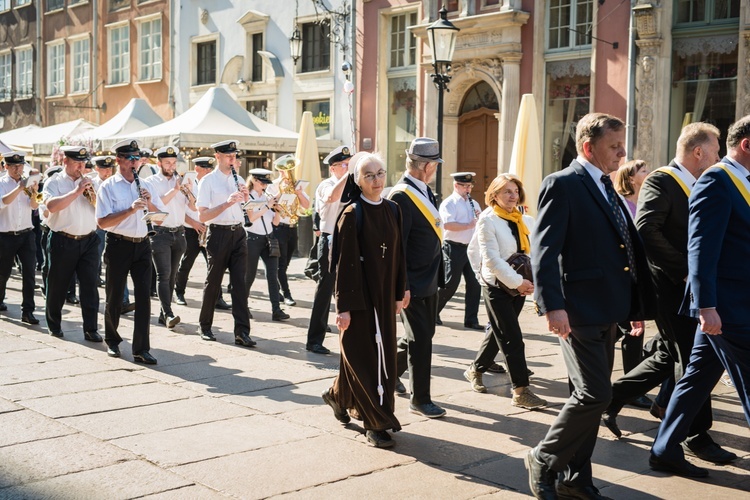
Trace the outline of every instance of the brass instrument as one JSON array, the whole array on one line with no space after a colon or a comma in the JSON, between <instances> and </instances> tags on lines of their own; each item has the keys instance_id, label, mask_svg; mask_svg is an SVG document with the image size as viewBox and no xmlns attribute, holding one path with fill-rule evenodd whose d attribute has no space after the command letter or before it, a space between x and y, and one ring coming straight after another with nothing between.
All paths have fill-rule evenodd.
<instances>
[{"instance_id":1,"label":"brass instrument","mask_svg":"<svg viewBox=\"0 0 750 500\"><path fill-rule=\"evenodd\" d=\"M199 234L198 243L199 243L199 247L205 248L207 244L208 232L208 228L207 226L203 232Z\"/></svg>"},{"instance_id":2,"label":"brass instrument","mask_svg":"<svg viewBox=\"0 0 750 500\"><path fill-rule=\"evenodd\" d=\"M29 186L24 186L23 191L29 198L33 200L38 204L42 203L43 199L43 193L38 191L35 193ZM35 169L31 169L28 176L21 177L21 181L25 182L28 180L30 175L34 175L39 174L39 171ZM37 186L38 189L38 183Z\"/></svg>"},{"instance_id":3,"label":"brass instrument","mask_svg":"<svg viewBox=\"0 0 750 500\"><path fill-rule=\"evenodd\" d=\"M297 181L295 178L294 171L297 166L297 162L292 159L285 164L281 165L275 165L275 168L281 172L281 179L279 183L279 197L284 194L294 194L294 201L290 205L277 204L277 210L283 218L289 218L290 226L296 226L300 213L300 206L295 187Z\"/></svg>"},{"instance_id":4,"label":"brass instrument","mask_svg":"<svg viewBox=\"0 0 750 500\"><path fill-rule=\"evenodd\" d=\"M180 186L180 190L184 195L189 203L195 203L196 198L192 191L188 185L182 183L183 179L179 174L175 173L175 174L181 182Z\"/></svg>"},{"instance_id":5,"label":"brass instrument","mask_svg":"<svg viewBox=\"0 0 750 500\"><path fill-rule=\"evenodd\" d=\"M93 184L89 184L83 192L83 196L88 200L91 206L96 207L97 198L95 190ZM84 176L87 177L92 180L99 174L97 172L93 172Z\"/></svg>"}]
</instances>

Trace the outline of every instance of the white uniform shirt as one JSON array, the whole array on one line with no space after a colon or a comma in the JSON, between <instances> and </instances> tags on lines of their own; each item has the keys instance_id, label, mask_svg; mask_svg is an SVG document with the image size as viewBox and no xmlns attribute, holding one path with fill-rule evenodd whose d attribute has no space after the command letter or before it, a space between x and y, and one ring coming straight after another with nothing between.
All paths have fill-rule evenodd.
<instances>
[{"instance_id":1,"label":"white uniform shirt","mask_svg":"<svg viewBox=\"0 0 750 500\"><path fill-rule=\"evenodd\" d=\"M103 179L98 175L92 179L92 183L98 196L98 191L105 179Z\"/></svg>"},{"instance_id":2,"label":"white uniform shirt","mask_svg":"<svg viewBox=\"0 0 750 500\"><path fill-rule=\"evenodd\" d=\"M204 207L210 209L225 203L231 194L237 192L237 187L231 172L226 175L217 168L202 178L199 184L198 194L196 204L198 208ZM244 222L243 210L240 203L238 202L217 215L214 219L207 221L206 224L232 225ZM240 185L244 185L244 180L238 174L237 179Z\"/></svg>"},{"instance_id":3,"label":"white uniform shirt","mask_svg":"<svg viewBox=\"0 0 750 500\"><path fill-rule=\"evenodd\" d=\"M0 232L7 232L24 230L32 227L31 212L32 212L30 199L23 191L16 196L14 201L8 205L5 204L0 201ZM8 175L0 178L0 198L6 195L16 188L18 182Z\"/></svg>"},{"instance_id":4,"label":"white uniform shirt","mask_svg":"<svg viewBox=\"0 0 750 500\"><path fill-rule=\"evenodd\" d=\"M475 219L475 213L468 199L464 199L455 191L441 203L439 210L440 215L443 223L445 240L468 245L474 233L475 228L470 228L463 230L449 230L445 228L445 224L450 223L456 223L467 224ZM474 207L479 208L475 202Z\"/></svg>"},{"instance_id":5,"label":"white uniform shirt","mask_svg":"<svg viewBox=\"0 0 750 500\"><path fill-rule=\"evenodd\" d=\"M54 213L50 213L45 224L52 230L78 236L86 235L96 230L95 209L83 195L78 195L73 202L64 209ZM82 180L82 178L74 180L64 170L45 182L43 190L45 200L65 195L76 189Z\"/></svg>"},{"instance_id":6,"label":"white uniform shirt","mask_svg":"<svg viewBox=\"0 0 750 500\"><path fill-rule=\"evenodd\" d=\"M280 191L280 187L281 177L276 178L272 184L268 185L266 191L267 197L276 197ZM290 225L290 218L287 216L282 216L279 223ZM309 201L309 196L302 190L302 196Z\"/></svg>"},{"instance_id":7,"label":"white uniform shirt","mask_svg":"<svg viewBox=\"0 0 750 500\"><path fill-rule=\"evenodd\" d=\"M332 176L321 182L316 190L316 210L320 217L320 226L321 232L332 235L336 224L341 205L340 201L325 203L323 200L327 198L333 190L335 185L339 180Z\"/></svg>"},{"instance_id":8,"label":"white uniform shirt","mask_svg":"<svg viewBox=\"0 0 750 500\"><path fill-rule=\"evenodd\" d=\"M200 223L200 212L191 210L186 204L185 215ZM196 198L196 206L197 202L199 182L195 176L192 181L192 192ZM185 220L182 224L186 227L191 227Z\"/></svg>"},{"instance_id":9,"label":"white uniform shirt","mask_svg":"<svg viewBox=\"0 0 750 500\"><path fill-rule=\"evenodd\" d=\"M96 215L97 219L129 209L133 203L140 195L135 182L129 182L118 172L103 182L99 189L97 198ZM107 231L124 236L136 238L147 237L147 227L146 222L142 220L143 210L138 210L116 225L105 229Z\"/></svg>"},{"instance_id":10,"label":"white uniform shirt","mask_svg":"<svg viewBox=\"0 0 750 500\"><path fill-rule=\"evenodd\" d=\"M187 199L183 193L177 193L167 205L163 203L162 198L167 192L174 188L176 181L176 177L174 174L170 180L160 172L158 174L150 176L142 182L144 188L148 190L152 197L152 201L160 211L167 212L168 216L165 218L160 227L167 228L173 228L181 226L184 224L186 210L188 204Z\"/></svg>"},{"instance_id":11,"label":"white uniform shirt","mask_svg":"<svg viewBox=\"0 0 750 500\"><path fill-rule=\"evenodd\" d=\"M253 221L252 226L245 228L248 233L260 235L271 235L273 232L273 219L276 213L272 210L266 210L266 212L259 218ZM254 201L268 201L269 198L266 194L258 195L258 193L251 189L250 192L250 199ZM265 205L259 205L252 210L255 212L259 212L265 209ZM264 228L264 223L265 225L265 231Z\"/></svg>"}]
</instances>

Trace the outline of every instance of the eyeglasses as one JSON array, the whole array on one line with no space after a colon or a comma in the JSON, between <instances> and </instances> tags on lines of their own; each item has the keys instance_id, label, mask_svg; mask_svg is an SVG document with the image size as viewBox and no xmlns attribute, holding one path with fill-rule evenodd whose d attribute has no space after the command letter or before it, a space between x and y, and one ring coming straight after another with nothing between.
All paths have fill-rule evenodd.
<instances>
[{"instance_id":1,"label":"eyeglasses","mask_svg":"<svg viewBox=\"0 0 750 500\"><path fill-rule=\"evenodd\" d=\"M363 175L364 180L368 182L369 183L373 183L376 178L380 180L384 179L386 175L386 171L381 169L376 173L368 173Z\"/></svg>"},{"instance_id":2,"label":"eyeglasses","mask_svg":"<svg viewBox=\"0 0 750 500\"><path fill-rule=\"evenodd\" d=\"M329 165L332 167L341 167L348 168L349 162L347 161L343 161L345 162L337 162L333 164Z\"/></svg>"},{"instance_id":3,"label":"eyeglasses","mask_svg":"<svg viewBox=\"0 0 750 500\"><path fill-rule=\"evenodd\" d=\"M457 182L456 184L459 186L466 188L472 188L474 187L474 183L463 183Z\"/></svg>"}]
</instances>

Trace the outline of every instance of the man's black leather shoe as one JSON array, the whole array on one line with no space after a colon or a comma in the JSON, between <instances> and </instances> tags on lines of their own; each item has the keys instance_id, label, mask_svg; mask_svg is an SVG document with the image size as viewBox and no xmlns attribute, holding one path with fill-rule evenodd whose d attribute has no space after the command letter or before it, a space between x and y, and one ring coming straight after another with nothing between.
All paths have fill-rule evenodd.
<instances>
[{"instance_id":1,"label":"man's black leather shoe","mask_svg":"<svg viewBox=\"0 0 750 500\"><path fill-rule=\"evenodd\" d=\"M156 290L152 290L150 293L150 296L153 298L158 298L158 294Z\"/></svg>"},{"instance_id":2,"label":"man's black leather shoe","mask_svg":"<svg viewBox=\"0 0 750 500\"><path fill-rule=\"evenodd\" d=\"M32 314L34 313L26 313L21 315L21 320L23 323L27 323L32 325L36 325L39 324L39 320Z\"/></svg>"},{"instance_id":3,"label":"man's black leather shoe","mask_svg":"<svg viewBox=\"0 0 750 500\"><path fill-rule=\"evenodd\" d=\"M616 420L617 414L613 413L604 412L602 415L602 421L607 428L618 438L622 438L622 433L618 425Z\"/></svg>"},{"instance_id":4,"label":"man's black leather shoe","mask_svg":"<svg viewBox=\"0 0 750 500\"><path fill-rule=\"evenodd\" d=\"M202 340L209 341L216 341L216 338L212 332L213 331L208 330L206 331L201 331L200 335Z\"/></svg>"},{"instance_id":5,"label":"man's black leather shoe","mask_svg":"<svg viewBox=\"0 0 750 500\"><path fill-rule=\"evenodd\" d=\"M66 297L66 302L73 305L76 305L80 303L80 301L76 295L74 294L68 294Z\"/></svg>"},{"instance_id":6,"label":"man's black leather shoe","mask_svg":"<svg viewBox=\"0 0 750 500\"><path fill-rule=\"evenodd\" d=\"M50 329L49 333L51 336L59 338L63 338L64 335L62 331L56 330L55 331L51 330Z\"/></svg>"},{"instance_id":7,"label":"man's black leather shoe","mask_svg":"<svg viewBox=\"0 0 750 500\"><path fill-rule=\"evenodd\" d=\"M330 350L320 344L314 344L312 346L308 346L305 350L318 354L330 354Z\"/></svg>"},{"instance_id":8,"label":"man's black leather shoe","mask_svg":"<svg viewBox=\"0 0 750 500\"><path fill-rule=\"evenodd\" d=\"M651 399L644 395L643 395L627 403L631 406L644 409L650 409L652 404Z\"/></svg>"},{"instance_id":9,"label":"man's black leather shoe","mask_svg":"<svg viewBox=\"0 0 750 500\"><path fill-rule=\"evenodd\" d=\"M584 486L574 486L566 485L563 483L557 483L556 490L558 498L562 500L611 500L610 498L602 495L597 488L592 485Z\"/></svg>"},{"instance_id":10,"label":"man's black leather shoe","mask_svg":"<svg viewBox=\"0 0 750 500\"><path fill-rule=\"evenodd\" d=\"M103 340L100 334L96 331L91 331L89 332L84 332L84 336L85 340L93 342L102 342ZM62 332L60 332L60 336L62 336Z\"/></svg>"},{"instance_id":11,"label":"man's black leather shoe","mask_svg":"<svg viewBox=\"0 0 750 500\"><path fill-rule=\"evenodd\" d=\"M135 362L142 363L150 365L154 365L157 364L157 360L147 351L142 351L141 353L135 354L133 356Z\"/></svg>"},{"instance_id":12,"label":"man's black leather shoe","mask_svg":"<svg viewBox=\"0 0 750 500\"><path fill-rule=\"evenodd\" d=\"M158 323L166 326L166 321L163 315L161 313L158 318Z\"/></svg>"},{"instance_id":13,"label":"man's black leather shoe","mask_svg":"<svg viewBox=\"0 0 750 500\"><path fill-rule=\"evenodd\" d=\"M328 325L327 325L325 330L327 334L328 333L332 333L332 330L330 326Z\"/></svg>"},{"instance_id":14,"label":"man's black leather shoe","mask_svg":"<svg viewBox=\"0 0 750 500\"><path fill-rule=\"evenodd\" d=\"M465 322L463 327L475 330L479 330L483 331L485 327L481 326L478 322L470 323L472 322Z\"/></svg>"},{"instance_id":15,"label":"man's black leather shoe","mask_svg":"<svg viewBox=\"0 0 750 500\"><path fill-rule=\"evenodd\" d=\"M235 345L241 345L245 347L254 347L258 343L251 339L247 333L242 333L240 334L235 334Z\"/></svg>"},{"instance_id":16,"label":"man's black leather shoe","mask_svg":"<svg viewBox=\"0 0 750 500\"><path fill-rule=\"evenodd\" d=\"M693 447L690 444L682 443L682 446L685 453L696 457L702 460L718 464L727 464L737 459L738 458L736 454L722 448L716 443L713 442L708 445L701 448Z\"/></svg>"},{"instance_id":17,"label":"man's black leather shoe","mask_svg":"<svg viewBox=\"0 0 750 500\"><path fill-rule=\"evenodd\" d=\"M654 401L651 406L649 410L649 413L656 418L662 421L666 413L666 408L660 406Z\"/></svg>"},{"instance_id":18,"label":"man's black leather shoe","mask_svg":"<svg viewBox=\"0 0 750 500\"><path fill-rule=\"evenodd\" d=\"M3 312L8 310L8 309L7 305L3 302L0 302L0 312Z\"/></svg>"},{"instance_id":19,"label":"man's black leather shoe","mask_svg":"<svg viewBox=\"0 0 750 500\"><path fill-rule=\"evenodd\" d=\"M107 353L109 357L119 358L120 356L120 352L119 347L115 345L116 346L108 346Z\"/></svg>"},{"instance_id":20,"label":"man's black leather shoe","mask_svg":"<svg viewBox=\"0 0 750 500\"><path fill-rule=\"evenodd\" d=\"M665 460L651 454L649 458L649 465L652 470L671 473L680 476L690 478L704 478L709 475L708 470L703 468L698 467L683 459L681 462L674 462Z\"/></svg>"},{"instance_id":21,"label":"man's black leather shoe","mask_svg":"<svg viewBox=\"0 0 750 500\"><path fill-rule=\"evenodd\" d=\"M533 448L526 454L525 461L525 466L528 471L529 477L529 486L533 496L541 500L554 499L558 498L555 486L555 483L557 474L553 471L545 464L538 461L534 455Z\"/></svg>"},{"instance_id":22,"label":"man's black leather shoe","mask_svg":"<svg viewBox=\"0 0 750 500\"><path fill-rule=\"evenodd\" d=\"M398 377L396 383L395 388L395 392L399 394L406 394L407 390L403 383L401 381Z\"/></svg>"},{"instance_id":23,"label":"man's black leather shoe","mask_svg":"<svg viewBox=\"0 0 750 500\"><path fill-rule=\"evenodd\" d=\"M187 305L187 303L185 299L184 294L180 293L176 293L175 295L176 295L175 303L179 305Z\"/></svg>"},{"instance_id":24,"label":"man's black leather shoe","mask_svg":"<svg viewBox=\"0 0 750 500\"><path fill-rule=\"evenodd\" d=\"M439 316L437 316L436 320L436 324L437 326L441 326L444 324Z\"/></svg>"},{"instance_id":25,"label":"man's black leather shoe","mask_svg":"<svg viewBox=\"0 0 750 500\"><path fill-rule=\"evenodd\" d=\"M330 393L330 389L325 389L322 394L322 398L326 404L330 406L333 410L335 418L343 424L347 424L352 420L347 412L347 411L341 408Z\"/></svg>"},{"instance_id":26,"label":"man's black leather shoe","mask_svg":"<svg viewBox=\"0 0 750 500\"><path fill-rule=\"evenodd\" d=\"M216 304L215 309L222 310L231 310L231 306L222 298L224 297L219 297Z\"/></svg>"},{"instance_id":27,"label":"man's black leather shoe","mask_svg":"<svg viewBox=\"0 0 750 500\"><path fill-rule=\"evenodd\" d=\"M286 320L290 318L291 317L282 310L278 310L280 311L273 312L272 315L272 320L275 321L281 321Z\"/></svg>"},{"instance_id":28,"label":"man's black leather shoe","mask_svg":"<svg viewBox=\"0 0 750 500\"><path fill-rule=\"evenodd\" d=\"M135 310L136 306L134 302L123 303L120 313L125 314L131 312Z\"/></svg>"},{"instance_id":29,"label":"man's black leather shoe","mask_svg":"<svg viewBox=\"0 0 750 500\"><path fill-rule=\"evenodd\" d=\"M430 403L418 404L413 404L413 403L409 405L409 411L412 413L427 417L433 419L442 417L446 414L445 410L433 403L431 401Z\"/></svg>"},{"instance_id":30,"label":"man's black leather shoe","mask_svg":"<svg viewBox=\"0 0 750 500\"><path fill-rule=\"evenodd\" d=\"M366 430L366 438L368 442L378 448L388 448L394 446L395 442L392 438L387 431L380 431Z\"/></svg>"}]
</instances>

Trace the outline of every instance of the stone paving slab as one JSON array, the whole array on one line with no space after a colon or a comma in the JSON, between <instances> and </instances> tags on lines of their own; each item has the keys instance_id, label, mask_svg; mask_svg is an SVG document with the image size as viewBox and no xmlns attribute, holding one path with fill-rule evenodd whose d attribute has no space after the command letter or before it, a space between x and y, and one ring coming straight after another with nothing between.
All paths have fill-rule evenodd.
<instances>
[{"instance_id":1,"label":"stone paving slab","mask_svg":"<svg viewBox=\"0 0 750 500\"><path fill-rule=\"evenodd\" d=\"M216 500L230 498L225 495L201 485L192 485L141 497L142 499L155 500L183 500L187 499L194 500Z\"/></svg>"},{"instance_id":2,"label":"stone paving slab","mask_svg":"<svg viewBox=\"0 0 750 500\"><path fill-rule=\"evenodd\" d=\"M6 446L39 440L44 440L76 433L74 430L54 420L39 414L34 411L24 410L9 412L0 414L0 429L4 429L0 434L0 447Z\"/></svg>"},{"instance_id":3,"label":"stone paving slab","mask_svg":"<svg viewBox=\"0 0 750 500\"><path fill-rule=\"evenodd\" d=\"M300 426L283 420L260 415L225 420L161 431L157 433L145 434L112 440L112 443L131 451L165 467L197 462L285 443L308 439L321 433L311 428Z\"/></svg>"},{"instance_id":4,"label":"stone paving slab","mask_svg":"<svg viewBox=\"0 0 750 500\"><path fill-rule=\"evenodd\" d=\"M21 407L14 403L0 397L0 414L10 412L17 411L21 409Z\"/></svg>"},{"instance_id":5,"label":"stone paving slab","mask_svg":"<svg viewBox=\"0 0 750 500\"><path fill-rule=\"evenodd\" d=\"M28 382L10 385L0 385L0 396L15 401L91 391L102 389L149 383L151 380L133 372L125 370L113 370L59 378Z\"/></svg>"},{"instance_id":6,"label":"stone paving slab","mask_svg":"<svg viewBox=\"0 0 750 500\"><path fill-rule=\"evenodd\" d=\"M224 396L221 400L227 401L253 409L266 414L285 414L301 409L307 409L315 405L322 405L321 392L331 386L332 379L328 378L261 390L248 393Z\"/></svg>"},{"instance_id":7,"label":"stone paving slab","mask_svg":"<svg viewBox=\"0 0 750 500\"><path fill-rule=\"evenodd\" d=\"M356 441L330 435L323 435L309 439L173 468L172 470L218 491L246 499L263 498L304 489L412 462L412 458L392 451L375 449ZM350 495L356 494L350 490Z\"/></svg>"},{"instance_id":8,"label":"stone paving slab","mask_svg":"<svg viewBox=\"0 0 750 500\"><path fill-rule=\"evenodd\" d=\"M114 464L134 459L134 455L122 449L87 435L78 433L70 435L9 446L0 447L0 488L21 484Z\"/></svg>"},{"instance_id":9,"label":"stone paving slab","mask_svg":"<svg viewBox=\"0 0 750 500\"><path fill-rule=\"evenodd\" d=\"M55 418L96 413L119 409L146 406L163 402L189 398L197 396L194 392L178 387L153 382L133 386L112 388L95 391L19 401L20 404L48 416Z\"/></svg>"},{"instance_id":10,"label":"stone paving slab","mask_svg":"<svg viewBox=\"0 0 750 500\"><path fill-rule=\"evenodd\" d=\"M0 330L0 354L12 353L14 352L41 349L47 348L48 346L40 342L28 338L24 338L17 335L6 332Z\"/></svg>"},{"instance_id":11,"label":"stone paving slab","mask_svg":"<svg viewBox=\"0 0 750 500\"><path fill-rule=\"evenodd\" d=\"M0 369L5 372L9 368L14 368L20 366L35 364L43 364L47 362L58 360L71 357L71 355L53 347L46 346L38 349L23 350L12 352L0 357Z\"/></svg>"},{"instance_id":12,"label":"stone paving slab","mask_svg":"<svg viewBox=\"0 0 750 500\"><path fill-rule=\"evenodd\" d=\"M225 420L250 415L254 412L244 407L208 397L200 396L192 398L136 407L58 419L60 422L104 440L111 440L136 435L157 433L165 430L183 427L189 427L208 422ZM113 422L117 425L102 425L102 422Z\"/></svg>"},{"instance_id":13,"label":"stone paving slab","mask_svg":"<svg viewBox=\"0 0 750 500\"><path fill-rule=\"evenodd\" d=\"M103 371L106 368L104 364L89 359L77 357L70 357L66 352L65 357L41 363L34 363L22 365L8 366L0 368L0 385L21 383L33 381L53 379L82 374L89 374Z\"/></svg>"},{"instance_id":14,"label":"stone paving slab","mask_svg":"<svg viewBox=\"0 0 750 500\"><path fill-rule=\"evenodd\" d=\"M147 495L171 490L192 484L189 480L141 460L131 460L117 464L70 474L0 490L0 495L9 499L48 499L73 500L103 498L111 500L136 498Z\"/></svg>"}]
</instances>

